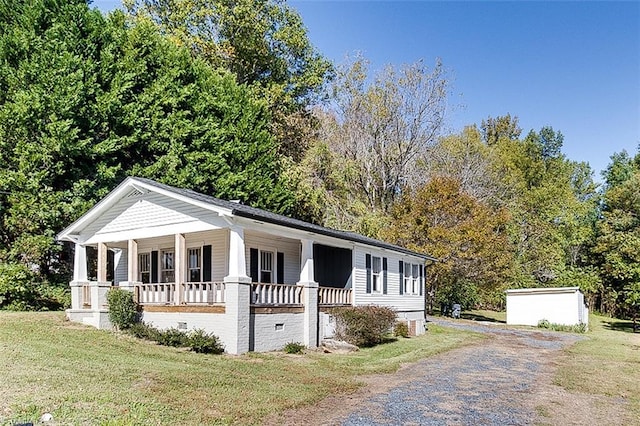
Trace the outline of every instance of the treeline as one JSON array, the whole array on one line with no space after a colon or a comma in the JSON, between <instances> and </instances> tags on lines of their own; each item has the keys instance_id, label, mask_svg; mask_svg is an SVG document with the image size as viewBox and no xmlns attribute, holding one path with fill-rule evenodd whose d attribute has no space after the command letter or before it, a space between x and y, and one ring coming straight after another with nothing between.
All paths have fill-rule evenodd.
<instances>
[{"instance_id":1,"label":"treeline","mask_svg":"<svg viewBox=\"0 0 640 426\"><path fill-rule=\"evenodd\" d=\"M335 67L312 47L298 13L278 0L203 0L199 2L128 0L125 11L105 15L80 0L10 0L0 5L0 307L38 308L59 306L70 275L70 252L55 241L54 236L129 175L141 176L333 227L350 229L427 253L440 259L430 269L428 296L431 304L455 300L469 306L502 307L505 288L536 286L581 286L595 309L618 315L630 315L640 301L640 232L638 228L640 155L615 154L599 191L587 164L570 161L561 153L563 135L549 126L523 135L515 116L493 117L453 135L445 132L449 80L444 65L418 63L400 68L389 67L374 76L361 56Z\"/></svg>"}]
</instances>

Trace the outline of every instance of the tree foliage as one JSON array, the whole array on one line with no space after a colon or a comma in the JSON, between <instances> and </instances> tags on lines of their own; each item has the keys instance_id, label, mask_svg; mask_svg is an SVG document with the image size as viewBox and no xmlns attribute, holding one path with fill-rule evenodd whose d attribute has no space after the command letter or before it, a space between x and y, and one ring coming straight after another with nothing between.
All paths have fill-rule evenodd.
<instances>
[{"instance_id":1,"label":"tree foliage","mask_svg":"<svg viewBox=\"0 0 640 426\"><path fill-rule=\"evenodd\" d=\"M124 2L134 22L150 21L157 25L161 32L177 43L190 49L194 56L202 59L214 68L221 67L235 75L238 82L252 86L256 93L266 102L273 117L270 128L279 142L280 153L297 160L301 158L314 125L313 117L305 109L320 97L325 83L332 70L331 64L316 51L308 39L306 30L299 15L283 1L277 0L129 0Z\"/></svg>"},{"instance_id":2,"label":"tree foliage","mask_svg":"<svg viewBox=\"0 0 640 426\"><path fill-rule=\"evenodd\" d=\"M0 187L6 194L1 195L0 260L25 264L42 279L58 283L68 279L68 256L54 240L55 234L78 217L126 176L134 174L224 198L235 199L281 213L288 213L294 209L295 197L283 173L283 164L277 156L278 145L270 133L271 117L267 106L250 87L238 84L231 73L213 68L163 36L153 23L142 21L130 27L122 13L116 12L105 18L96 10L90 10L83 1L36 0L32 2L16 1L2 4L0 34Z\"/></svg>"}]
</instances>

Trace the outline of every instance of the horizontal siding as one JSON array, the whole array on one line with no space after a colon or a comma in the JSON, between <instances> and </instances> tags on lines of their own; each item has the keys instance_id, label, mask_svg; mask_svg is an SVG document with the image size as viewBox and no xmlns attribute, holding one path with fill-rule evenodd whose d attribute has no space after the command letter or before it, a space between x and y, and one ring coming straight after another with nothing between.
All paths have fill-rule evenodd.
<instances>
[{"instance_id":1,"label":"horizontal siding","mask_svg":"<svg viewBox=\"0 0 640 426\"><path fill-rule=\"evenodd\" d=\"M399 259L405 262L418 263L418 259L414 257L401 255L380 250L374 248L366 249L362 247L357 247L354 251L355 260L354 265L354 274L355 278L354 282L355 300L355 305L366 305L373 304L392 307L394 309L401 312L408 311L420 311L424 310L424 288L423 295L414 295L400 294ZM388 279L387 294L378 293L374 294L366 294L366 274L365 255L368 253L373 256L384 257L388 258L387 279Z\"/></svg>"},{"instance_id":2,"label":"horizontal siding","mask_svg":"<svg viewBox=\"0 0 640 426\"><path fill-rule=\"evenodd\" d=\"M263 250L272 250L284 253L284 264L285 268L284 275L284 282L288 284L294 284L298 282L300 278L300 242L296 240L281 238L276 239L275 236L245 231L245 250L247 275L250 275L250 248L257 248Z\"/></svg>"},{"instance_id":3,"label":"horizontal siding","mask_svg":"<svg viewBox=\"0 0 640 426\"><path fill-rule=\"evenodd\" d=\"M145 228L201 221L209 223L216 218L216 214L200 207L193 205L155 193L134 197L124 197L84 229L81 235L106 234Z\"/></svg>"},{"instance_id":4,"label":"horizontal siding","mask_svg":"<svg viewBox=\"0 0 640 426\"><path fill-rule=\"evenodd\" d=\"M114 283L124 282L128 281L128 261L127 250L122 250L114 251Z\"/></svg>"}]
</instances>

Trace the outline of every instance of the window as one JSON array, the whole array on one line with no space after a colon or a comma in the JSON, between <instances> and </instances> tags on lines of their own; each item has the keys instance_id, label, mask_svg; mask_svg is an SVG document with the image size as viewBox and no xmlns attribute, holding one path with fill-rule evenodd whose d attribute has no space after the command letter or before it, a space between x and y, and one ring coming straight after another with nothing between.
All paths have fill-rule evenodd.
<instances>
[{"instance_id":1,"label":"window","mask_svg":"<svg viewBox=\"0 0 640 426\"><path fill-rule=\"evenodd\" d=\"M202 268L201 259L201 248L189 248L188 251L188 272L189 282L202 282L201 273Z\"/></svg>"},{"instance_id":2,"label":"window","mask_svg":"<svg viewBox=\"0 0 640 426\"><path fill-rule=\"evenodd\" d=\"M404 283L403 281L404 289L404 294L412 294L411 288L412 278L412 265L408 263L405 263L404 268Z\"/></svg>"},{"instance_id":3,"label":"window","mask_svg":"<svg viewBox=\"0 0 640 426\"><path fill-rule=\"evenodd\" d=\"M174 260L174 254L173 250L163 250L161 253L161 282L167 283L175 281Z\"/></svg>"},{"instance_id":4,"label":"window","mask_svg":"<svg viewBox=\"0 0 640 426\"><path fill-rule=\"evenodd\" d=\"M150 283L151 274L150 273L151 268L150 267L150 253L140 253L138 256L138 270L139 268L138 276L138 280L143 283Z\"/></svg>"},{"instance_id":5,"label":"window","mask_svg":"<svg viewBox=\"0 0 640 426\"><path fill-rule=\"evenodd\" d=\"M420 275L420 266L417 264L404 263L403 279L401 283L403 292L405 294L420 294L420 288L421 284Z\"/></svg>"},{"instance_id":6,"label":"window","mask_svg":"<svg viewBox=\"0 0 640 426\"><path fill-rule=\"evenodd\" d=\"M372 256L372 290L374 293L378 293L382 291L382 262L380 257Z\"/></svg>"},{"instance_id":7,"label":"window","mask_svg":"<svg viewBox=\"0 0 640 426\"><path fill-rule=\"evenodd\" d=\"M259 275L261 283L273 283L273 252L265 251L260 251L260 264L259 269L260 273Z\"/></svg>"}]
</instances>

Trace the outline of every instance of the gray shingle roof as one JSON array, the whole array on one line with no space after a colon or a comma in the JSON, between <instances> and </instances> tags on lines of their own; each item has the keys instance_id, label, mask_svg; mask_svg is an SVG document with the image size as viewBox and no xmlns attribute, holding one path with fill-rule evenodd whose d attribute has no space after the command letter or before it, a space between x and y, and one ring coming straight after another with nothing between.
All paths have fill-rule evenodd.
<instances>
[{"instance_id":1,"label":"gray shingle roof","mask_svg":"<svg viewBox=\"0 0 640 426\"><path fill-rule=\"evenodd\" d=\"M236 216L252 219L327 236L344 240L365 244L431 260L436 260L435 258L409 250L405 248L361 235L354 232L337 230L310 223L239 203L223 200L196 192L192 190L173 187L149 179L137 177L131 177L131 181L138 181L142 183L202 202L226 209L231 210L232 214Z\"/></svg>"}]
</instances>

